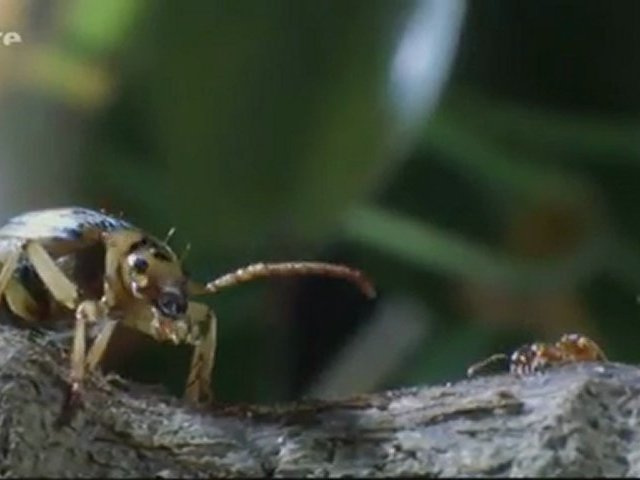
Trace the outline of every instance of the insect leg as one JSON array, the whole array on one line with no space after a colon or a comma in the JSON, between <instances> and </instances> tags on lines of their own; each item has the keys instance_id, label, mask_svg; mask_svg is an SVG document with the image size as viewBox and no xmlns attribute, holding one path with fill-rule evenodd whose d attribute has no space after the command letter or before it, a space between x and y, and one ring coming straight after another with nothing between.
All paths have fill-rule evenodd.
<instances>
[{"instance_id":1,"label":"insect leg","mask_svg":"<svg viewBox=\"0 0 640 480\"><path fill-rule=\"evenodd\" d=\"M4 295L10 310L22 318L28 321L36 321L34 312L37 312L37 305L29 293L13 276L22 253L22 244L17 242L14 248L5 259L0 274L0 298Z\"/></svg>"},{"instance_id":2,"label":"insect leg","mask_svg":"<svg viewBox=\"0 0 640 480\"><path fill-rule=\"evenodd\" d=\"M91 371L96 368L96 367L102 358L106 350L107 345L114 331L118 321L109 319L104 326L94 341L87 354L85 364L87 371Z\"/></svg>"},{"instance_id":3,"label":"insect leg","mask_svg":"<svg viewBox=\"0 0 640 480\"><path fill-rule=\"evenodd\" d=\"M11 281L19 260L22 254L22 243L15 243L15 247L3 260L2 268L0 271L0 297L5 294L7 287Z\"/></svg>"},{"instance_id":4,"label":"insect leg","mask_svg":"<svg viewBox=\"0 0 640 480\"><path fill-rule=\"evenodd\" d=\"M194 340L195 345L185 391L185 398L192 403L208 403L212 400L211 377L214 366L217 341L217 320L213 311L206 305L190 301L188 312L189 319L198 331L194 332L196 336Z\"/></svg>"},{"instance_id":5,"label":"insect leg","mask_svg":"<svg viewBox=\"0 0 640 480\"><path fill-rule=\"evenodd\" d=\"M31 322L35 322L37 319L37 315L38 307L35 301L23 285L14 279L11 279L8 283L5 290L5 298L10 310L25 320Z\"/></svg>"},{"instance_id":6,"label":"insect leg","mask_svg":"<svg viewBox=\"0 0 640 480\"><path fill-rule=\"evenodd\" d=\"M83 381L85 373L86 351L86 327L87 323L93 323L99 320L105 313L102 305L99 301L91 300L85 300L77 307L75 315L76 319L75 324L71 360L70 389L68 403L75 404L79 398L81 391L81 385ZM106 343L109 339L100 338L104 332L104 329L93 344L92 348L93 356L97 356L100 352L100 346L95 347L96 342Z\"/></svg>"},{"instance_id":7,"label":"insect leg","mask_svg":"<svg viewBox=\"0 0 640 480\"><path fill-rule=\"evenodd\" d=\"M59 302L71 309L76 309L78 298L77 288L60 269L41 244L36 241L28 241L25 248L27 256L36 271L55 299Z\"/></svg>"}]
</instances>

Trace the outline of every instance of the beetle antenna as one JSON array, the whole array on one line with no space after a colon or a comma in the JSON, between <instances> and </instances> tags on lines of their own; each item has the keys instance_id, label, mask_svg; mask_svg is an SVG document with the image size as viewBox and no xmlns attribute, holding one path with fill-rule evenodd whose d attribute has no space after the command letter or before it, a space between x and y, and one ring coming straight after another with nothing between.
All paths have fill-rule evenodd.
<instances>
[{"instance_id":1,"label":"beetle antenna","mask_svg":"<svg viewBox=\"0 0 640 480\"><path fill-rule=\"evenodd\" d=\"M164 243L168 244L171 239L174 235L176 231L176 227L171 227L167 233L164 240Z\"/></svg>"},{"instance_id":2,"label":"beetle antenna","mask_svg":"<svg viewBox=\"0 0 640 480\"><path fill-rule=\"evenodd\" d=\"M183 262L184 262L191 249L191 242L187 243L181 255L180 256L180 261Z\"/></svg>"},{"instance_id":3,"label":"beetle antenna","mask_svg":"<svg viewBox=\"0 0 640 480\"><path fill-rule=\"evenodd\" d=\"M328 277L339 278L349 281L357 286L367 297L372 298L377 296L372 282L360 271L346 266L319 262L284 262L282 263L260 263L252 264L221 276L207 284L205 288L208 293L215 293L222 289L257 279L277 276L285 277L315 275Z\"/></svg>"}]
</instances>

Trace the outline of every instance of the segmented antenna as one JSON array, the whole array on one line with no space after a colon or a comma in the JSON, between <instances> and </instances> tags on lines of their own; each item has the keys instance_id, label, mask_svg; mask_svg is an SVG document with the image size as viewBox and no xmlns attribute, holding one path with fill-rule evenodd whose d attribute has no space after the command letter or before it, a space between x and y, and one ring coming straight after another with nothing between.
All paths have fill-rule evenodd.
<instances>
[{"instance_id":1,"label":"segmented antenna","mask_svg":"<svg viewBox=\"0 0 640 480\"><path fill-rule=\"evenodd\" d=\"M221 276L206 284L206 291L214 293L222 289L257 279L277 276L284 277L315 275L344 279L353 283L369 298L375 297L376 293L372 283L361 271L346 266L319 262L285 262L281 263L258 263L247 266L230 273Z\"/></svg>"},{"instance_id":2,"label":"segmented antenna","mask_svg":"<svg viewBox=\"0 0 640 480\"><path fill-rule=\"evenodd\" d=\"M487 368L488 366L501 360L509 360L509 356L503 353L498 353L492 355L486 359L473 365L467 369L467 376L472 377L476 375L481 371Z\"/></svg>"},{"instance_id":3,"label":"segmented antenna","mask_svg":"<svg viewBox=\"0 0 640 480\"><path fill-rule=\"evenodd\" d=\"M190 252L191 248L191 243L187 243L184 248L179 258L181 262L184 262Z\"/></svg>"},{"instance_id":4,"label":"segmented antenna","mask_svg":"<svg viewBox=\"0 0 640 480\"><path fill-rule=\"evenodd\" d=\"M176 228L175 227L171 227L167 233L164 240L164 243L169 244L170 241L175 234L176 230Z\"/></svg>"}]
</instances>

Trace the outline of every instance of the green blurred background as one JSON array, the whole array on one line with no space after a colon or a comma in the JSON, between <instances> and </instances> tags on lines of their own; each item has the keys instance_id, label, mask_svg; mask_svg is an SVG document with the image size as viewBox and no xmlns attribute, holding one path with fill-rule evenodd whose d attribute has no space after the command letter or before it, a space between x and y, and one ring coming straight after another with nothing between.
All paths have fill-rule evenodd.
<instances>
[{"instance_id":1,"label":"green blurred background","mask_svg":"<svg viewBox=\"0 0 640 480\"><path fill-rule=\"evenodd\" d=\"M614 361L639 362L640 223L636 201L639 184L640 53L636 47L640 5L636 1L566 0L421 0L225 0L0 0L0 32L18 31L23 42L0 48L0 214L3 220L23 210L73 204L124 212L127 218L159 236L176 226L175 249L191 244L187 268L202 281L245 264L262 260L312 259L348 263L369 272L380 292L373 303L345 283L322 279L274 280L249 284L208 299L219 317L219 346L213 384L221 401L269 402L309 396L325 398L412 384L451 381L464 377L466 366L496 351L510 351L524 342L555 339L564 332L582 332L599 341ZM126 356L127 369L178 390L187 368L188 350L151 346Z\"/></svg>"}]
</instances>

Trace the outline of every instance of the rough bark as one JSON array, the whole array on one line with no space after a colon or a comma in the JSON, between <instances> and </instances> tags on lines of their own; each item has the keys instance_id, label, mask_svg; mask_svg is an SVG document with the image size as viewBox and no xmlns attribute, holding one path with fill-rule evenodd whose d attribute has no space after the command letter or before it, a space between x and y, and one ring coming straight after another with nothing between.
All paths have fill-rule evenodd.
<instances>
[{"instance_id":1,"label":"rough bark","mask_svg":"<svg viewBox=\"0 0 640 480\"><path fill-rule=\"evenodd\" d=\"M59 351L32 340L27 332L0 327L0 474L7 476L203 477L238 476L591 476L640 476L640 369L618 364L584 364L567 366L523 379L508 375L483 377L450 385L412 388L368 395L337 402L309 402L277 407L217 407L207 411L190 408L175 399L147 391L135 385L107 382L101 374L89 380L84 404L68 426L56 426L63 398L67 361Z\"/></svg>"}]
</instances>

